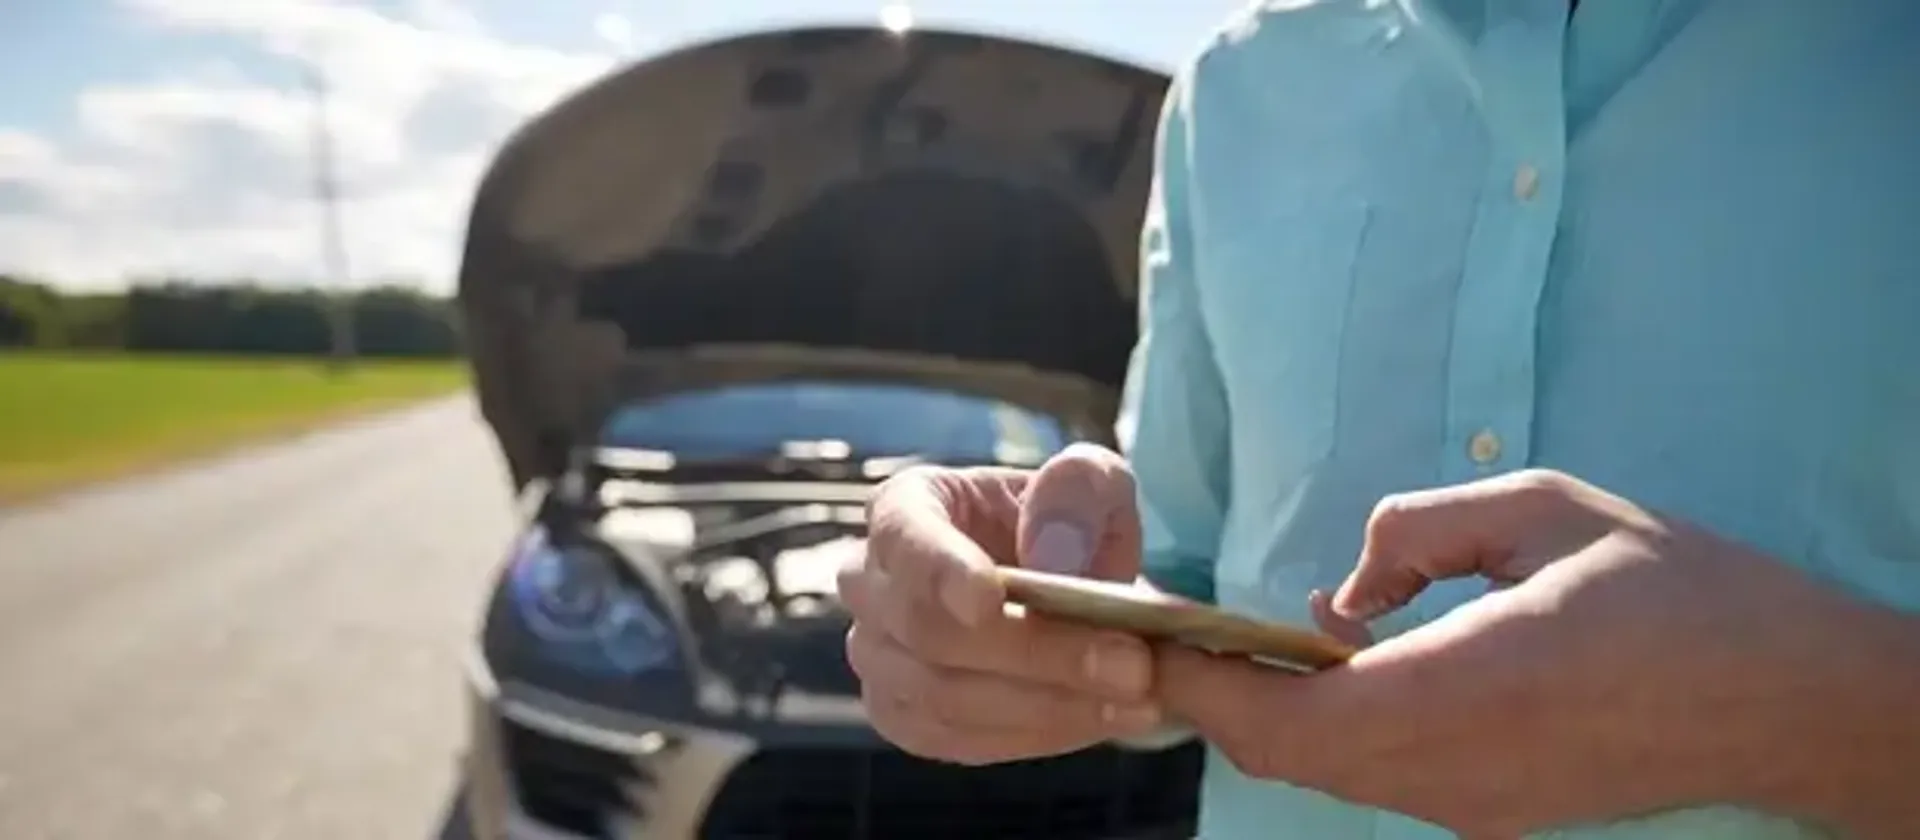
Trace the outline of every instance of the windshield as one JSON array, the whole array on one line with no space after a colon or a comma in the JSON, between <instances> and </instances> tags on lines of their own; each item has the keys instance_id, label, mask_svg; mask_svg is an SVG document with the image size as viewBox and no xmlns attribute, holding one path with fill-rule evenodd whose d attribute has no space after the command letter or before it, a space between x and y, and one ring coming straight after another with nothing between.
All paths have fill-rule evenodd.
<instances>
[{"instance_id":1,"label":"windshield","mask_svg":"<svg viewBox=\"0 0 1920 840\"><path fill-rule=\"evenodd\" d=\"M783 382L729 387L634 403L615 411L602 429L601 445L671 452L680 459L707 460L764 456L779 453L795 443L840 441L855 459L914 455L937 462L1036 464L1071 442L1060 421L1039 413L986 398L909 386L808 382Z\"/></svg>"}]
</instances>

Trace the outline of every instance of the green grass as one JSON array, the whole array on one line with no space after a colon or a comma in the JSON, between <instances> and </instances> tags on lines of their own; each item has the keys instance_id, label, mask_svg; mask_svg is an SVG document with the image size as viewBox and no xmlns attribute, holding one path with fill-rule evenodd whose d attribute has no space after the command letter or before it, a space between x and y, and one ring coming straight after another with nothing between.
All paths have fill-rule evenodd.
<instances>
[{"instance_id":1,"label":"green grass","mask_svg":"<svg viewBox=\"0 0 1920 840\"><path fill-rule=\"evenodd\" d=\"M468 384L465 366L455 361L363 361L343 372L333 372L317 360L26 353L0 353L0 503L209 454L240 443L303 430L353 414L457 392Z\"/></svg>"}]
</instances>

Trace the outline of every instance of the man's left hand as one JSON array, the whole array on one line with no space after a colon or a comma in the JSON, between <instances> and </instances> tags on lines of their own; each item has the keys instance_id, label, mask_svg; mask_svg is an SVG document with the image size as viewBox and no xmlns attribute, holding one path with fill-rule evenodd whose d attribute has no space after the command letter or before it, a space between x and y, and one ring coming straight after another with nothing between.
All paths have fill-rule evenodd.
<instances>
[{"instance_id":1,"label":"man's left hand","mask_svg":"<svg viewBox=\"0 0 1920 840\"><path fill-rule=\"evenodd\" d=\"M1159 647L1159 690L1167 714L1190 724L1247 775L1288 782L1423 819L1473 838L1511 838L1542 830L1702 804L1738 802L1765 785L1781 736L1820 737L1821 709L1842 714L1827 678L1874 664L1845 661L1872 655L1828 632L1859 607L1776 561L1687 524L1674 522L1563 473L1534 470L1385 499L1370 518L1357 568L1331 600L1331 611L1349 621L1370 619L1406 604L1431 581L1475 574L1495 582L1495 591L1424 626L1364 650L1346 666L1307 677L1172 646Z\"/></svg>"}]
</instances>

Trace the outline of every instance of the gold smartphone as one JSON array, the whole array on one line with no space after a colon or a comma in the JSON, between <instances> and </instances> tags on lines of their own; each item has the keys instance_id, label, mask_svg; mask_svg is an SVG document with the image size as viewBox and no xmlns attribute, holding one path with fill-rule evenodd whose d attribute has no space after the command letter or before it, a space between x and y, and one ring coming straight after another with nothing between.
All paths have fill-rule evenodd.
<instances>
[{"instance_id":1,"label":"gold smartphone","mask_svg":"<svg viewBox=\"0 0 1920 840\"><path fill-rule=\"evenodd\" d=\"M1045 573L1014 567L998 567L998 574L1011 601L1042 615L1133 633L1151 639L1169 640L1219 654L1236 655L1297 669L1318 671L1344 664L1356 651L1355 647L1323 633L1242 617L1196 601L1134 585Z\"/></svg>"}]
</instances>

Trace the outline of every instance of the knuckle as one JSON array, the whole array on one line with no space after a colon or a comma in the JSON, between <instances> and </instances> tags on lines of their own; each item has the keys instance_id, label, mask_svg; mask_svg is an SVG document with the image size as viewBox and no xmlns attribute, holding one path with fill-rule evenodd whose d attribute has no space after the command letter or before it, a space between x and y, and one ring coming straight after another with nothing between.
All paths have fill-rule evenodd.
<instances>
[{"instance_id":1,"label":"knuckle","mask_svg":"<svg viewBox=\"0 0 1920 840\"><path fill-rule=\"evenodd\" d=\"M895 515L882 493L876 493L867 503L868 507L866 517L867 522L866 553L877 554L884 554L901 541L903 528L899 516Z\"/></svg>"},{"instance_id":2,"label":"knuckle","mask_svg":"<svg viewBox=\"0 0 1920 840\"><path fill-rule=\"evenodd\" d=\"M873 660L873 643L871 637L860 624L855 624L846 634L844 645L846 658L849 666L864 685L872 678L874 669Z\"/></svg>"},{"instance_id":3,"label":"knuckle","mask_svg":"<svg viewBox=\"0 0 1920 840\"><path fill-rule=\"evenodd\" d=\"M876 484L868 494L866 500L866 510L870 523L870 531L876 532L882 529L887 512L893 507L903 479L907 474L907 470L888 477Z\"/></svg>"},{"instance_id":4,"label":"knuckle","mask_svg":"<svg viewBox=\"0 0 1920 840\"><path fill-rule=\"evenodd\" d=\"M864 552L860 552L857 559L851 559L839 569L836 575L836 592L844 607L857 618L862 616L872 607L867 591L869 584Z\"/></svg>"},{"instance_id":5,"label":"knuckle","mask_svg":"<svg viewBox=\"0 0 1920 840\"><path fill-rule=\"evenodd\" d=\"M1370 543L1379 543L1391 541L1400 534L1417 514L1419 507L1418 498L1410 494L1392 494L1379 499L1370 513L1365 526L1365 538Z\"/></svg>"},{"instance_id":6,"label":"knuckle","mask_svg":"<svg viewBox=\"0 0 1920 840\"><path fill-rule=\"evenodd\" d=\"M930 494L937 495L944 484L955 472L954 468L931 464L915 464L887 478L875 493L875 500L884 499L889 506L900 502L911 495Z\"/></svg>"},{"instance_id":7,"label":"knuckle","mask_svg":"<svg viewBox=\"0 0 1920 840\"><path fill-rule=\"evenodd\" d=\"M1509 473L1502 479L1507 491L1519 496L1540 499L1566 495L1569 489L1567 476L1554 470L1534 467Z\"/></svg>"},{"instance_id":8,"label":"knuckle","mask_svg":"<svg viewBox=\"0 0 1920 840\"><path fill-rule=\"evenodd\" d=\"M1060 622L1044 620L1030 622L1023 626L1018 644L1009 646L1017 660L1016 666L1021 673L1050 678L1064 685L1099 688L1090 670L1101 644L1095 633Z\"/></svg>"},{"instance_id":9,"label":"knuckle","mask_svg":"<svg viewBox=\"0 0 1920 840\"><path fill-rule=\"evenodd\" d=\"M1546 514L1563 508L1572 503L1578 493L1574 480L1565 474L1557 471L1539 468L1530 468L1501 476L1502 490L1512 504L1535 515Z\"/></svg>"},{"instance_id":10,"label":"knuckle","mask_svg":"<svg viewBox=\"0 0 1920 840\"><path fill-rule=\"evenodd\" d=\"M867 496L866 507L873 536L883 536L887 533L897 531L898 516L894 513L912 496L926 492L932 486L941 468L928 465L917 465L891 475L879 482Z\"/></svg>"},{"instance_id":11,"label":"knuckle","mask_svg":"<svg viewBox=\"0 0 1920 840\"><path fill-rule=\"evenodd\" d=\"M837 568L839 579L843 581L853 577L857 577L866 573L871 566L870 558L871 548L870 543L864 541L859 545L859 550L848 552L845 558L841 560Z\"/></svg>"},{"instance_id":12,"label":"knuckle","mask_svg":"<svg viewBox=\"0 0 1920 840\"><path fill-rule=\"evenodd\" d=\"M1047 485L1049 491L1084 497L1131 500L1135 488L1134 477L1128 464L1115 452L1090 443L1077 442L1065 448L1042 469L1039 481Z\"/></svg>"},{"instance_id":13,"label":"knuckle","mask_svg":"<svg viewBox=\"0 0 1920 840\"><path fill-rule=\"evenodd\" d=\"M1062 448L1059 453L1062 458L1072 462L1085 464L1101 468L1124 467L1126 461L1119 454L1104 446L1086 441L1075 441Z\"/></svg>"},{"instance_id":14,"label":"knuckle","mask_svg":"<svg viewBox=\"0 0 1920 840\"><path fill-rule=\"evenodd\" d=\"M932 486L944 477L956 472L953 468L934 464L921 463L909 466L890 477L889 483L897 483L901 485Z\"/></svg>"},{"instance_id":15,"label":"knuckle","mask_svg":"<svg viewBox=\"0 0 1920 840\"><path fill-rule=\"evenodd\" d=\"M1086 441L1075 441L1062 448L1056 457L1075 462L1099 466L1124 465L1124 459L1114 451L1103 446Z\"/></svg>"},{"instance_id":16,"label":"knuckle","mask_svg":"<svg viewBox=\"0 0 1920 840\"><path fill-rule=\"evenodd\" d=\"M835 583L837 593L844 601L850 597L859 597L853 593L858 593L863 587L863 578L866 564L862 561L848 561L836 571Z\"/></svg>"},{"instance_id":17,"label":"knuckle","mask_svg":"<svg viewBox=\"0 0 1920 840\"><path fill-rule=\"evenodd\" d=\"M1062 628L1049 620L1030 618L1022 622L1005 624L1007 631L1004 643L998 646L1004 653L1004 665L1008 671L1025 674L1038 674L1059 673L1050 660L1059 660L1053 642Z\"/></svg>"}]
</instances>

